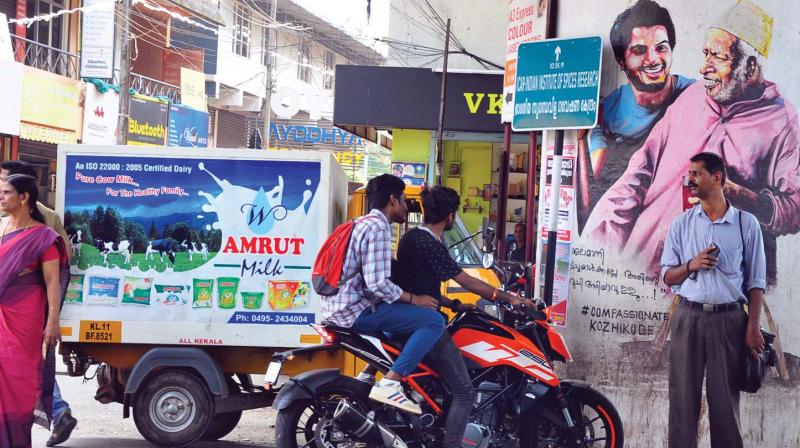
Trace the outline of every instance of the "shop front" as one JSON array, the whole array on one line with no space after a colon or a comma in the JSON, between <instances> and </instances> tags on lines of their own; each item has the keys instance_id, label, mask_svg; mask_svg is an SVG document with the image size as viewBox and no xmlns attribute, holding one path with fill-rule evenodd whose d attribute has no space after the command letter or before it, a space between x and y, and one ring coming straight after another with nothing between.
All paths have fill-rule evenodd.
<instances>
[{"instance_id":1,"label":"shop front","mask_svg":"<svg viewBox=\"0 0 800 448\"><path fill-rule=\"evenodd\" d=\"M51 180L55 173L58 144L77 143L82 135L82 114L81 99L83 87L81 82L24 65L22 69L21 92L21 103L19 109L19 139L15 157L35 165L40 182L40 199L51 207L54 202L54 184Z\"/></svg>"},{"instance_id":2,"label":"shop front","mask_svg":"<svg viewBox=\"0 0 800 448\"><path fill-rule=\"evenodd\" d=\"M508 186L502 190L500 173L504 143L504 129L500 122L503 75L499 72L464 72L448 73L441 164L441 183L458 191L461 198L460 215L469 232L478 231L486 219L495 224L502 200L507 206L504 228L498 237L513 238L515 225L527 222L527 207L537 207L536 190L529 192L528 165L530 138L529 134L514 134L511 138ZM430 184L438 183L436 133L440 100L441 72L420 68L357 66L337 66L333 124L347 130L370 128L392 132L392 168L410 184L420 184L422 178ZM506 191L505 197L498 197L500 191Z\"/></svg>"}]
</instances>

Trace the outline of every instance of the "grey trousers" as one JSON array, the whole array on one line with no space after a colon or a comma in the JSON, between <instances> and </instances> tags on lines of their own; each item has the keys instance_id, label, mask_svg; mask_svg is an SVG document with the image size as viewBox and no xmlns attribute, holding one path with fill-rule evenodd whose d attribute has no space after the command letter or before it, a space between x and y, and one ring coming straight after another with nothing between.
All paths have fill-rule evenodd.
<instances>
[{"instance_id":1,"label":"grey trousers","mask_svg":"<svg viewBox=\"0 0 800 448\"><path fill-rule=\"evenodd\" d=\"M709 424L712 448L743 448L739 415L739 388L745 353L745 334L748 315L742 310L719 312L707 312L692 309L679 304L676 308L670 323L671 341L669 347L669 448L696 448L697 444L703 380L705 373L709 418Z\"/></svg>"}]
</instances>

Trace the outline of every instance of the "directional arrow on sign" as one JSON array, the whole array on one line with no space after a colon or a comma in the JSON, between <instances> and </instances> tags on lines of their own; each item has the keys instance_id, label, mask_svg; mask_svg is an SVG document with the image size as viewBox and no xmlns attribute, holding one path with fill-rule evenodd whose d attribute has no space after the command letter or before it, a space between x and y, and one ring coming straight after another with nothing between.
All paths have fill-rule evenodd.
<instances>
[{"instance_id":1,"label":"directional arrow on sign","mask_svg":"<svg viewBox=\"0 0 800 448\"><path fill-rule=\"evenodd\" d=\"M556 59L556 62L558 62L560 57L561 51L561 50L560 46L557 46L554 51Z\"/></svg>"}]
</instances>

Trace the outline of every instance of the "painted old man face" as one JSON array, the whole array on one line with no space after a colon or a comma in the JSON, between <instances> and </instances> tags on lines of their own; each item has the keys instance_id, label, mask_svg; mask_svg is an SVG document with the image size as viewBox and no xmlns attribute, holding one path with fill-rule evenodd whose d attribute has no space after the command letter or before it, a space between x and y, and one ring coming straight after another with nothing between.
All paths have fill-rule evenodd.
<instances>
[{"instance_id":1,"label":"painted old man face","mask_svg":"<svg viewBox=\"0 0 800 448\"><path fill-rule=\"evenodd\" d=\"M632 29L628 46L625 51L623 68L628 79L635 89L640 91L655 92L662 90L666 85L671 68L672 58L672 50L670 46L667 29L661 25L647 27L636 27Z\"/></svg>"},{"instance_id":2,"label":"painted old man face","mask_svg":"<svg viewBox=\"0 0 800 448\"><path fill-rule=\"evenodd\" d=\"M740 99L746 87L748 80L746 63L742 61L737 64L735 46L737 42L737 38L724 30L713 28L708 32L706 41L703 48L704 62L700 70L704 83L707 95L719 103L725 105L733 103Z\"/></svg>"}]
</instances>

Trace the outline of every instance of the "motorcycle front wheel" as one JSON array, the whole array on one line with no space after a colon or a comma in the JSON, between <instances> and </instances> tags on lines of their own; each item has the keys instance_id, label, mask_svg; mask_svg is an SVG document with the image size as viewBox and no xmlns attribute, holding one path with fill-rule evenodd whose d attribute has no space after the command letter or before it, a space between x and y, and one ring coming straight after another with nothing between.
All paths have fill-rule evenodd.
<instances>
[{"instance_id":1,"label":"motorcycle front wheel","mask_svg":"<svg viewBox=\"0 0 800 448\"><path fill-rule=\"evenodd\" d=\"M570 413L575 423L579 437L577 444L569 444L569 434L567 429L548 420L536 413L532 414L525 424L520 439L520 448L563 448L576 446L582 448L622 448L624 444L624 436L622 422L613 404L601 393L591 388L572 389L567 396ZM560 409L557 414L561 414Z\"/></svg>"},{"instance_id":2,"label":"motorcycle front wheel","mask_svg":"<svg viewBox=\"0 0 800 448\"><path fill-rule=\"evenodd\" d=\"M333 419L333 414L340 400L346 399L361 412L365 414L369 411L369 399L353 391L341 390L326 390L319 393L311 399L305 400L299 400L278 413L275 426L276 442L276 448L374 448L368 444L360 442L347 433L341 430Z\"/></svg>"}]
</instances>

